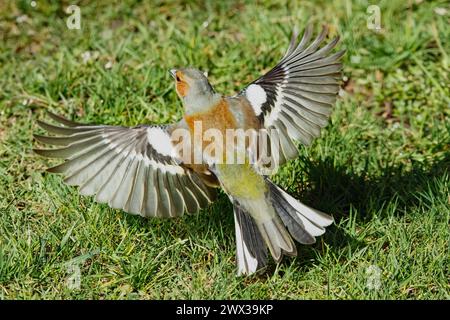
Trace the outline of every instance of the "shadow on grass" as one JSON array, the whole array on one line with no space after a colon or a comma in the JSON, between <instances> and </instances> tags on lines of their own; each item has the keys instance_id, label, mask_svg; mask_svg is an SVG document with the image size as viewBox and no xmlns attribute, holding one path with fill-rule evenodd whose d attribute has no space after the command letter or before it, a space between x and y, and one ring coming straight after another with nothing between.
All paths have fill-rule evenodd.
<instances>
[{"instance_id":1,"label":"shadow on grass","mask_svg":"<svg viewBox=\"0 0 450 320\"><path fill-rule=\"evenodd\" d=\"M450 172L450 152L446 152L441 160L430 163L421 163L413 164L412 168L407 170L403 165L388 166L384 168L381 175L374 176L365 172L361 174L349 173L349 169L344 166L334 166L332 157L322 161L312 162L304 158L306 170L311 187L300 195L294 195L310 206L333 214L336 220L347 216L352 209L358 213L356 221L366 221L372 219L374 214L383 213L383 209L387 204L395 201L401 210L397 210L396 214L403 214L423 200L422 194L428 190L431 182L435 179L443 176L446 172Z\"/></svg>"},{"instance_id":2,"label":"shadow on grass","mask_svg":"<svg viewBox=\"0 0 450 320\"><path fill-rule=\"evenodd\" d=\"M412 169L407 169L403 166L399 165L388 166L384 168L381 175L375 176L365 172L360 174L352 173L347 166L335 166L333 158L328 158L318 161L312 161L305 158L301 159L310 185L298 194L291 194L308 205L333 215L337 223L343 218L348 217L351 211L357 213L355 220L361 223L368 221L376 214L386 214L387 210L382 210L390 203L395 202L400 210L396 210L395 214L401 215L417 205L424 200L423 194L430 188L430 182L450 171L450 154L448 151L442 159L431 164L423 163L413 164ZM192 216L186 218L182 221L168 220L164 223L168 229L176 228L175 232L189 232L183 236L206 235L217 238L211 240L216 243L226 242L220 249L229 250L230 246L234 246L234 221L232 213L232 207L226 195L221 192L217 200L209 209L209 214L202 214L196 218ZM301 268L306 270L312 267L318 255L322 255L323 249L322 242L327 244L334 252L346 247L353 252L365 246L365 242L357 239L343 229L332 225L328 229L324 236L320 237L315 245L309 246L298 245L298 256L296 260ZM256 278L262 280L275 271L275 264L270 260L269 266L266 272ZM126 215L145 228L152 228L145 220ZM284 258L281 264L292 264L292 259ZM181 227L179 223L187 223ZM219 235L225 235L225 239Z\"/></svg>"},{"instance_id":3,"label":"shadow on grass","mask_svg":"<svg viewBox=\"0 0 450 320\"><path fill-rule=\"evenodd\" d=\"M336 222L349 216L350 211L357 213L355 217L356 223L363 223L373 218L377 214L381 217L386 214L388 210L383 210L389 203L396 202L396 206L400 209L395 211L395 215L403 215L416 206L421 202L426 201L426 192L433 186L432 181L450 172L450 153L446 152L442 159L431 164L424 163L413 165L412 169L407 170L402 166L386 167L380 176L371 176L365 173L361 174L349 173L348 167L340 166L334 166L332 157L321 161L311 161L304 159L306 171L311 187L300 194L292 194L298 199L308 205L333 215ZM346 247L352 252L363 247L367 244L344 231L344 229L333 226L327 227L327 231L314 246L298 246L299 256L297 260L300 266L307 269L313 265L316 256L321 254L322 250L321 241L325 243L335 252L342 248ZM284 263L290 263L284 259Z\"/></svg>"}]
</instances>

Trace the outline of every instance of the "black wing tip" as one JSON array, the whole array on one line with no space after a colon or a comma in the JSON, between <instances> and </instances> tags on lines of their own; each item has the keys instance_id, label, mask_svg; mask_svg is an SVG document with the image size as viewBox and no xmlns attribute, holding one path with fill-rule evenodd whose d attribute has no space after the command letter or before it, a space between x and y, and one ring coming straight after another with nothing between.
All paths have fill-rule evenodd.
<instances>
[{"instance_id":1,"label":"black wing tip","mask_svg":"<svg viewBox=\"0 0 450 320\"><path fill-rule=\"evenodd\" d=\"M36 122L38 125L40 127L45 130L49 132L51 132L51 129L66 129L66 127L59 126L51 124L47 122L37 119Z\"/></svg>"},{"instance_id":2,"label":"black wing tip","mask_svg":"<svg viewBox=\"0 0 450 320\"><path fill-rule=\"evenodd\" d=\"M50 118L58 123L63 124L63 122L61 121L66 120L61 116L59 115L48 110L47 109L46 114L49 118L50 116Z\"/></svg>"},{"instance_id":3,"label":"black wing tip","mask_svg":"<svg viewBox=\"0 0 450 320\"><path fill-rule=\"evenodd\" d=\"M305 27L303 31L303 34L309 34L313 33L314 29L314 25L317 25L313 22L309 21L310 22L307 22ZM329 29L328 25L326 24L321 24L321 33L326 32L324 33L328 33Z\"/></svg>"},{"instance_id":4,"label":"black wing tip","mask_svg":"<svg viewBox=\"0 0 450 320\"><path fill-rule=\"evenodd\" d=\"M337 45L335 44L338 44L340 40L340 35L336 35L329 43L334 47Z\"/></svg>"},{"instance_id":5,"label":"black wing tip","mask_svg":"<svg viewBox=\"0 0 450 320\"><path fill-rule=\"evenodd\" d=\"M76 122L67 119L57 114L47 110L46 113L50 119L51 119L57 123L58 125L51 124L47 122L37 119L36 120L36 124L37 122L38 126L45 130L50 131L49 128L66 129L74 128L75 129L79 127L89 126L89 125Z\"/></svg>"},{"instance_id":6,"label":"black wing tip","mask_svg":"<svg viewBox=\"0 0 450 320\"><path fill-rule=\"evenodd\" d=\"M37 154L41 156L48 157L47 153L46 152L50 150L44 149L39 149L33 148L32 151Z\"/></svg>"},{"instance_id":7,"label":"black wing tip","mask_svg":"<svg viewBox=\"0 0 450 320\"><path fill-rule=\"evenodd\" d=\"M74 127L85 126L85 124L80 123L72 121L60 115L47 110L47 115L53 120L58 123L68 127Z\"/></svg>"},{"instance_id":8,"label":"black wing tip","mask_svg":"<svg viewBox=\"0 0 450 320\"><path fill-rule=\"evenodd\" d=\"M330 31L330 26L327 24L322 24L321 26L321 30L319 34L316 39L320 39L321 37L325 38L329 33ZM308 29L309 32L312 32L313 26L315 24L309 22L305 28L304 35ZM336 44L341 40L341 36L339 34L335 36L330 42L335 42Z\"/></svg>"},{"instance_id":9,"label":"black wing tip","mask_svg":"<svg viewBox=\"0 0 450 320\"><path fill-rule=\"evenodd\" d=\"M44 129L46 128L44 127L50 126L50 124L41 120L37 119L36 122L38 125L40 127Z\"/></svg>"},{"instance_id":10,"label":"black wing tip","mask_svg":"<svg viewBox=\"0 0 450 320\"><path fill-rule=\"evenodd\" d=\"M313 35L314 31L314 23L310 22L308 22L305 27L303 33L302 37L301 37L299 42L297 41L299 40L294 40L294 36L296 35L298 39L298 34L299 36L298 30L296 33L297 26L294 26L292 33L293 35L290 44L289 49L291 49L293 42L296 42L300 43L306 40L306 42L310 42L311 40L311 36ZM322 24L321 26L321 30L320 32L315 39L314 42L317 42L322 43L325 39L328 34L329 34L330 28L327 24ZM341 40L340 35L336 35L329 43L333 49L337 44ZM287 52L291 53L296 50L292 50Z\"/></svg>"},{"instance_id":11,"label":"black wing tip","mask_svg":"<svg viewBox=\"0 0 450 320\"><path fill-rule=\"evenodd\" d=\"M321 27L322 27L321 32L322 33L326 34L328 33L330 28L329 27L327 24L322 24Z\"/></svg>"},{"instance_id":12,"label":"black wing tip","mask_svg":"<svg viewBox=\"0 0 450 320\"><path fill-rule=\"evenodd\" d=\"M37 134L33 134L33 138L37 141L44 144L48 144L48 142L47 138L51 138L50 137L42 135Z\"/></svg>"},{"instance_id":13,"label":"black wing tip","mask_svg":"<svg viewBox=\"0 0 450 320\"><path fill-rule=\"evenodd\" d=\"M47 140L48 137L49 139L49 137L42 135L37 134L33 134L33 139L40 143L45 144L49 144ZM41 150L39 149L33 149L33 151L37 150Z\"/></svg>"},{"instance_id":14,"label":"black wing tip","mask_svg":"<svg viewBox=\"0 0 450 320\"><path fill-rule=\"evenodd\" d=\"M53 173L63 173L64 171L59 170L59 166L55 166L53 167L48 168L47 167L46 172Z\"/></svg>"},{"instance_id":15,"label":"black wing tip","mask_svg":"<svg viewBox=\"0 0 450 320\"><path fill-rule=\"evenodd\" d=\"M304 29L304 33L308 32L312 32L314 24L313 22L307 22L306 27Z\"/></svg>"}]
</instances>

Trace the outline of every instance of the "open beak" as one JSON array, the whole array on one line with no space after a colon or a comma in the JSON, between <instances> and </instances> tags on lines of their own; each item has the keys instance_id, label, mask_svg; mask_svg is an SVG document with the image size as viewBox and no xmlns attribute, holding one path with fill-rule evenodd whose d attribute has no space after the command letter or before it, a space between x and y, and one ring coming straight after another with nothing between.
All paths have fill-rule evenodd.
<instances>
[{"instance_id":1,"label":"open beak","mask_svg":"<svg viewBox=\"0 0 450 320\"><path fill-rule=\"evenodd\" d=\"M178 70L174 69L170 69L169 72L171 76L175 79L176 77L176 71Z\"/></svg>"}]
</instances>

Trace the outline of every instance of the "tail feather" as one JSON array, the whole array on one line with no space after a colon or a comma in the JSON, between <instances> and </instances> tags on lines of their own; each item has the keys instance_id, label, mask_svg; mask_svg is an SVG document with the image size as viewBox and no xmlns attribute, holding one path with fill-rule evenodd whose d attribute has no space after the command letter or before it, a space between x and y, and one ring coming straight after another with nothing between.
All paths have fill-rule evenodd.
<instances>
[{"instance_id":1,"label":"tail feather","mask_svg":"<svg viewBox=\"0 0 450 320\"><path fill-rule=\"evenodd\" d=\"M315 244L316 238L325 232L325 227L333 223L333 218L324 213L304 205L266 178L269 189L265 194L265 198L251 199L246 198L235 199L232 195L228 195L233 202L236 233L238 275L254 273L267 265L268 259L267 247L276 262L280 262L284 255L297 256L297 249L293 239L303 244Z\"/></svg>"},{"instance_id":2,"label":"tail feather","mask_svg":"<svg viewBox=\"0 0 450 320\"><path fill-rule=\"evenodd\" d=\"M304 217L313 223L317 226L321 227L325 227L330 225L335 221L331 216L320 211L309 207L301 203L279 187L272 183L271 185L275 186L281 195L286 199L292 207Z\"/></svg>"},{"instance_id":3,"label":"tail feather","mask_svg":"<svg viewBox=\"0 0 450 320\"><path fill-rule=\"evenodd\" d=\"M303 224L299 219L295 219L292 212L288 206L274 193L272 200L272 204L290 233L294 238L297 241L302 244L311 244L315 243L315 238L311 234L307 232Z\"/></svg>"},{"instance_id":4,"label":"tail feather","mask_svg":"<svg viewBox=\"0 0 450 320\"><path fill-rule=\"evenodd\" d=\"M277 263L281 261L283 254L293 256L297 256L297 250L295 245L289 233L284 226L282 221L276 216L272 219L261 223L260 228L263 237L270 251L272 256Z\"/></svg>"},{"instance_id":5,"label":"tail feather","mask_svg":"<svg viewBox=\"0 0 450 320\"><path fill-rule=\"evenodd\" d=\"M253 218L241 207L237 201L233 201L234 211L236 240L237 250L236 254L238 270L238 275L247 274L251 274L264 267L267 265L267 249L263 239Z\"/></svg>"},{"instance_id":6,"label":"tail feather","mask_svg":"<svg viewBox=\"0 0 450 320\"><path fill-rule=\"evenodd\" d=\"M332 217L318 210L309 207L303 204L291 196L275 184L268 180L270 188L270 196L275 209L287 227L292 236L299 242L303 244L311 244L315 242L315 237L322 235L325 231L325 227L330 225L334 221Z\"/></svg>"}]
</instances>

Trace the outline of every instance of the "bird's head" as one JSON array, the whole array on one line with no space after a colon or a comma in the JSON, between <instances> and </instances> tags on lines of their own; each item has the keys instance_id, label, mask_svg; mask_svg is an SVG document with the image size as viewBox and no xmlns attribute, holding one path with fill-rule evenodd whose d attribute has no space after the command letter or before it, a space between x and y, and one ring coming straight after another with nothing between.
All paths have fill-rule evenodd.
<instances>
[{"instance_id":1,"label":"bird's head","mask_svg":"<svg viewBox=\"0 0 450 320\"><path fill-rule=\"evenodd\" d=\"M190 112L199 111L210 106L209 104L213 101L216 94L204 73L194 68L181 68L179 69L172 69L169 71L172 77L174 78L176 86L176 91L178 95L182 100L186 109L186 112Z\"/></svg>"}]
</instances>

